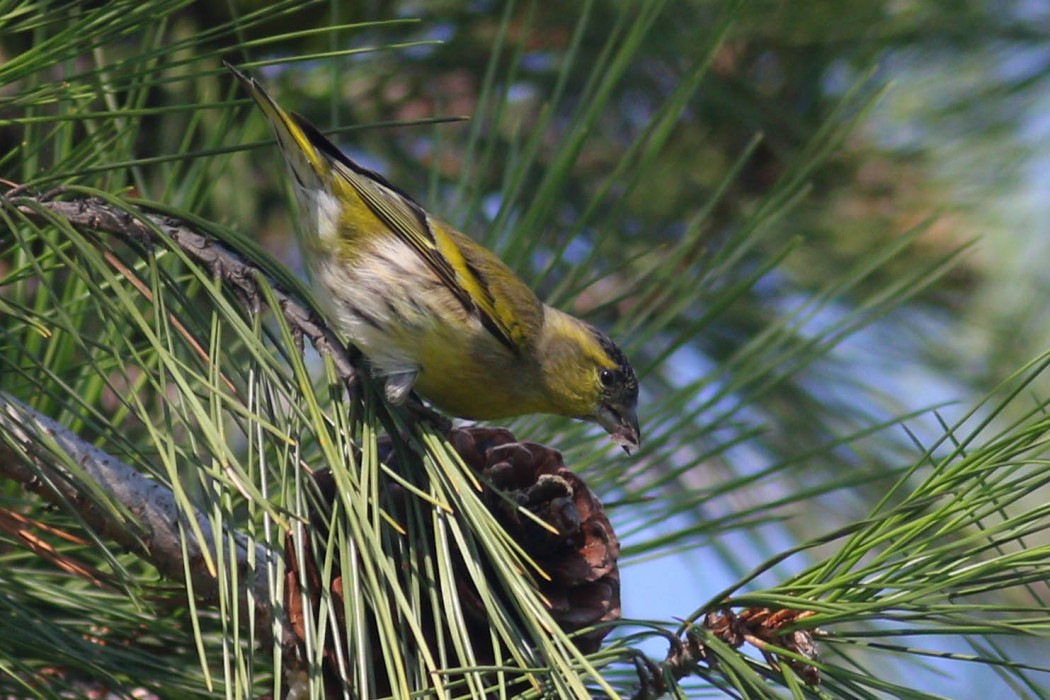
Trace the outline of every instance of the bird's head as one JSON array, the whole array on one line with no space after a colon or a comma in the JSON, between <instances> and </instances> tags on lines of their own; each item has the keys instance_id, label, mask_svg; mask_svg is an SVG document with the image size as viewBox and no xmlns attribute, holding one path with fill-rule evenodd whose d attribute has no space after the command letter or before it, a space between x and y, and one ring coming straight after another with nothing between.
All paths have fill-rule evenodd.
<instances>
[{"instance_id":1,"label":"bird's head","mask_svg":"<svg viewBox=\"0 0 1050 700\"><path fill-rule=\"evenodd\" d=\"M544 322L544 341L541 349L548 392L558 404L553 412L597 423L607 431L613 440L628 452L640 446L641 437L637 412L639 385L634 371L623 353L608 336L599 330L573 317L547 307Z\"/></svg>"}]
</instances>

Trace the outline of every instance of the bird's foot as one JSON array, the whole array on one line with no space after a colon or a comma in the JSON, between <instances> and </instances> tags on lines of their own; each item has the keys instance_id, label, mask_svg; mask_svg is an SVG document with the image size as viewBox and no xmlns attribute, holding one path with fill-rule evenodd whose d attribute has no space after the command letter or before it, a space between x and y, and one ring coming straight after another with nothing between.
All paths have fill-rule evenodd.
<instances>
[{"instance_id":1,"label":"bird's foot","mask_svg":"<svg viewBox=\"0 0 1050 700\"><path fill-rule=\"evenodd\" d=\"M451 430L452 424L451 420L436 410L424 404L421 398L413 390L419 371L413 370L389 374L385 377L384 392L387 399L391 404L405 407L411 426L424 421L443 434L447 434Z\"/></svg>"},{"instance_id":2,"label":"bird's foot","mask_svg":"<svg viewBox=\"0 0 1050 700\"><path fill-rule=\"evenodd\" d=\"M405 404L409 397L415 384L419 374L418 370L411 370L386 375L385 379L384 392L387 399L392 404L400 406Z\"/></svg>"}]
</instances>

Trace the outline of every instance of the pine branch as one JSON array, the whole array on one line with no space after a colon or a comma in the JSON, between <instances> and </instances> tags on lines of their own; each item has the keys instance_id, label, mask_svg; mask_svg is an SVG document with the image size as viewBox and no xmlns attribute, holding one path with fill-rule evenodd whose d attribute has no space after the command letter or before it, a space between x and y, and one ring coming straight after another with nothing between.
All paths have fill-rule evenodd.
<instances>
[{"instance_id":1,"label":"pine branch","mask_svg":"<svg viewBox=\"0 0 1050 700\"><path fill-rule=\"evenodd\" d=\"M774 673L782 673L781 659L812 688L820 684L819 670L810 663L820 656L813 638L825 634L821 629L797 629L795 624L815 613L806 610L753 606L736 612L728 607L705 615L701 624L687 627L682 637L668 634L670 648L664 660L658 663L644 656L633 657L640 684L631 696L631 700L652 700L672 693L677 687L678 682L690 676L702 676L706 674L701 664L712 670L718 667L720 656L715 644L725 645L726 651L739 649L746 644L758 650Z\"/></svg>"},{"instance_id":2,"label":"pine branch","mask_svg":"<svg viewBox=\"0 0 1050 700\"><path fill-rule=\"evenodd\" d=\"M86 442L56 421L39 413L5 392L0 392L0 431L7 439L0 443L0 474L17 481L57 505L72 508L93 529L150 562L164 577L179 580L187 573L197 596L205 602L214 603L220 599L220 583L213 566L217 552L215 536L207 517L198 511L180 508L171 490L109 454ZM270 592L268 564L277 556L268 548L236 532L238 580L251 581L251 595L240 598L243 607L249 599L253 602L257 633L264 643L270 638L274 616ZM120 504L131 517L99 507L96 499L84 497L82 480L68 468L73 463L91 482L91 487L104 493L108 501ZM203 541L196 539L194 532L202 533Z\"/></svg>"},{"instance_id":3,"label":"pine branch","mask_svg":"<svg viewBox=\"0 0 1050 700\"><path fill-rule=\"evenodd\" d=\"M14 209L20 214L38 222L47 222L51 216L60 217L79 229L115 235L128 242L150 245L161 244L167 239L180 247L187 255L207 268L217 278L229 284L245 298L248 308L258 309L265 298L257 279L268 276L261 269L211 237L199 232L192 224L175 217L142 210L135 211L119 207L98 197L76 196L76 191L60 188L38 196L24 196L18 188L0 198L0 206ZM352 396L357 386L356 351L347 348L332 329L325 324L304 304L282 288L281 284L271 278L270 283L282 314L295 333L308 339L318 352L331 358L339 376ZM73 193L73 199L58 199L62 194Z\"/></svg>"}]
</instances>

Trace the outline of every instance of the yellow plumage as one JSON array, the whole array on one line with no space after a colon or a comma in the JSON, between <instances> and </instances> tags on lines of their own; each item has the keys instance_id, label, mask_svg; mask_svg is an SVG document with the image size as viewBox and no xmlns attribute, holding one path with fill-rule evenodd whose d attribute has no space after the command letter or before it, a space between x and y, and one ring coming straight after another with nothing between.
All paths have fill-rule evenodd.
<instances>
[{"instance_id":1,"label":"yellow plumage","mask_svg":"<svg viewBox=\"0 0 1050 700\"><path fill-rule=\"evenodd\" d=\"M549 413L598 422L625 448L641 443L636 412L638 386L633 369L613 342L596 328L544 304L496 255L430 215L415 202L377 174L355 164L303 118L284 111L257 82L228 65L270 121L295 184L304 256L329 315L366 356L374 373L384 378L388 400L402 403L413 388L443 411L470 419L495 419L530 413Z\"/></svg>"}]
</instances>

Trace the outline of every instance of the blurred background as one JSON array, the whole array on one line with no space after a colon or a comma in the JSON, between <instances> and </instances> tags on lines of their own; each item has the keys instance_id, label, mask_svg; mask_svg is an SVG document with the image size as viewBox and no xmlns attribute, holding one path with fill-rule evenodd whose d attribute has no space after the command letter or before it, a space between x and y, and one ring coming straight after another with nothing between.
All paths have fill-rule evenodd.
<instances>
[{"instance_id":1,"label":"blurred background","mask_svg":"<svg viewBox=\"0 0 1050 700\"><path fill-rule=\"evenodd\" d=\"M663 242L694 236L699 266L659 256L659 265L675 265L698 286L686 343L674 331L646 333L643 320L629 330L631 351L649 372L643 386L649 402L658 403L666 385L694 390L687 409L704 427L647 423L658 439L688 436L671 465L624 461L618 468L639 474L630 493L654 499L652 513L631 505L611 510L629 554L638 551L637 563L624 571L624 615L662 620L731 583L772 554L863 514L898 474L897 468L932 444L982 397L1047 347L1046 271L1050 122L1047 118L1050 6L1024 2L741 2L719 48L708 54L729 3L671 1L655 19L608 106L591 121L556 202L528 233L555 246L572 232L560 265L603 264L588 257L589 248L615 239L616 259L644 268ZM559 74L569 51L580 67L598 64L621 15L618 3L507 5L477 1L356 4L345 20L419 17L420 25L352 35L353 46L412 40L442 42L362 58L337 70L344 99L333 114L327 100L328 66L294 65L268 73L314 121L343 124L444 115L481 117L492 154L489 168L471 169L468 124L353 133L339 144L467 230L506 255L515 255L508 210L529 211L529 201L507 200L507 168L513 168L522 132L544 129L521 188L543 189L546 168L559 167L565 138L572 138L587 73ZM636 298L627 273L591 284L566 282L541 245L511 262L532 274L543 294L610 326ZM689 95L641 181L607 179L698 61L710 61L701 85ZM986 668L934 661L904 671L916 687L951 697L984 697L994 685ZM499 38L496 16L505 10L513 16L503 50L522 53L513 73L495 80L507 99L501 114L484 113L486 72ZM719 269L718 250L758 218L763 229L726 269ZM769 341L788 357L774 358L750 344L781 322L797 344ZM762 209L794 177L804 181L791 203L767 218ZM277 218L274 250L294 261L294 247L281 248L287 223ZM759 578L770 585L805 562L788 562ZM751 285L722 308L724 288L746 279ZM1040 659L1046 645L1013 648L1014 658ZM941 639L930 648L967 654L968 643ZM684 484L694 501L669 507L666 499ZM566 274L573 280L600 276L587 267ZM565 92L554 111L543 111L558 90ZM851 488L827 488L828 480L852 480ZM751 477L746 489L718 487ZM654 640L645 649L659 657L663 642ZM830 145L827 132L849 125Z\"/></svg>"},{"instance_id":2,"label":"blurred background","mask_svg":"<svg viewBox=\"0 0 1050 700\"><path fill-rule=\"evenodd\" d=\"M73 180L177 203L202 216L248 232L301 274L276 148L264 146L232 155L221 150L269 139L264 122L243 103L216 59L250 66L280 100L326 130L349 155L420 199L428 209L495 249L549 301L610 330L642 372L645 451L630 459L595 446L597 433L553 418L520 419L511 425L518 436L557 446L603 498L624 544L624 617L668 621L686 616L778 553L865 517L914 466L953 447L942 438L990 420L1009 427L1039 402L1020 398L993 415L973 406L1048 346L1047 271L1050 171L1050 5L1035 0L728 2L703 1L542 3L435 0L426 2L238 3L183 3L154 35L186 43L186 63L173 50L155 64L143 105L169 110L97 124L134 153L131 165L107 156L64 162L25 146L43 127L15 120L0 129L2 175L19 183L45 172L44 183ZM1040 696L1050 692L1045 673L1024 689L986 664L923 657L906 660L870 648L855 654L894 682L947 697ZM82 72L105 51L108 61L147 62L130 42L71 51L50 73L57 80ZM774 587L835 550L830 544L767 566L748 588ZM1 35L5 58L46 46L47 22ZM900 643L939 653L973 654L972 640L943 633ZM1047 655L1046 639L1009 640L997 653L1038 666ZM237 139L196 111L174 108L208 100L236 115ZM213 37L207 33L268 6L286 9ZM1045 595L1046 584L989 594L1001 603ZM205 175L186 177L194 161L164 158L186 152L206 160ZM640 646L657 659L666 652L663 640L652 637ZM1033 398L1046 394L1045 378L1035 378L1025 389ZM21 107L9 102L0 117L13 120ZM1046 489L1025 496L1032 503L1046 503ZM716 692L697 682L692 693Z\"/></svg>"}]
</instances>

